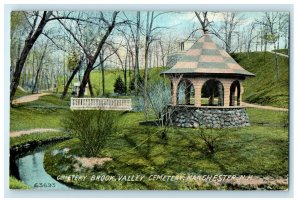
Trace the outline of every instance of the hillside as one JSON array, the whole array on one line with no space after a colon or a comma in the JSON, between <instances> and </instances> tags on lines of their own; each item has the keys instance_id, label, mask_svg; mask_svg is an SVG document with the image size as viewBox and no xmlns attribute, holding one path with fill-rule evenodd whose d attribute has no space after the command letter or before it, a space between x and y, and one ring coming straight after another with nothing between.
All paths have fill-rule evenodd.
<instances>
[{"instance_id":1,"label":"hillside","mask_svg":"<svg viewBox=\"0 0 300 202\"><path fill-rule=\"evenodd\" d=\"M289 59L284 57L278 56L279 72L279 79L276 81L274 77L274 54L267 52L266 53L260 52L254 52L252 53L238 53L233 56L236 61L243 67L256 75L254 78L250 78L246 79L243 83L244 88L243 101L252 103L256 103L262 105L268 105L288 108L289 92Z\"/></svg>"}]
</instances>

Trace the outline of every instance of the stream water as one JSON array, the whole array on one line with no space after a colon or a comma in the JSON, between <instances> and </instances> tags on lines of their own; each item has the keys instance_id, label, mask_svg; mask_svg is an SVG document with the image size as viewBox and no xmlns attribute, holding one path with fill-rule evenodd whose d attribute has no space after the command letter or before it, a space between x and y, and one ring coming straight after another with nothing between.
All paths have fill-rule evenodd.
<instances>
[{"instance_id":1,"label":"stream water","mask_svg":"<svg viewBox=\"0 0 300 202\"><path fill-rule=\"evenodd\" d=\"M67 190L72 189L54 179L45 171L43 162L44 160L44 156L46 149L47 151L47 146L41 146L43 147L39 147L32 152L29 153L17 159L16 160L16 165L18 168L19 176L20 180L26 184L34 189L51 190Z\"/></svg>"}]
</instances>

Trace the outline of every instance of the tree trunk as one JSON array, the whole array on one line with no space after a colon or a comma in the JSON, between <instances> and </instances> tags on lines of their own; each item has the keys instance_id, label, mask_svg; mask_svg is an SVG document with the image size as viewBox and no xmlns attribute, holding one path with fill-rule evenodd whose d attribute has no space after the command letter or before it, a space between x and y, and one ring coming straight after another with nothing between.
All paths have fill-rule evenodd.
<instances>
[{"instance_id":1,"label":"tree trunk","mask_svg":"<svg viewBox=\"0 0 300 202\"><path fill-rule=\"evenodd\" d=\"M39 76L41 69L41 67L39 67L37 71L34 84L32 90L32 94L36 93L34 92L38 93L37 85Z\"/></svg>"},{"instance_id":2,"label":"tree trunk","mask_svg":"<svg viewBox=\"0 0 300 202\"><path fill-rule=\"evenodd\" d=\"M115 23L118 12L114 12L113 15L112 24L110 25L106 31L106 32L99 43L97 49L92 57L92 55L87 55L88 61L87 67L84 73L81 84L79 88L79 92L78 97L84 97L84 94L86 85L88 82L90 74L93 69L94 64L102 49L104 45L106 40L111 33L114 27L115 27ZM92 91L91 92L92 94Z\"/></svg>"},{"instance_id":3,"label":"tree trunk","mask_svg":"<svg viewBox=\"0 0 300 202\"><path fill-rule=\"evenodd\" d=\"M92 97L94 97L94 94L92 84L90 79L90 75L89 74L88 85L91 98Z\"/></svg>"},{"instance_id":4,"label":"tree trunk","mask_svg":"<svg viewBox=\"0 0 300 202\"><path fill-rule=\"evenodd\" d=\"M278 62L277 55L276 44L274 41L274 64L275 76L275 80L278 80L279 74Z\"/></svg>"},{"instance_id":5,"label":"tree trunk","mask_svg":"<svg viewBox=\"0 0 300 202\"><path fill-rule=\"evenodd\" d=\"M77 66L73 71L66 84L64 88L64 90L61 96L61 99L64 99L68 91L69 86L74 78L75 76L78 72L79 71L83 61L83 57L81 57L79 62Z\"/></svg>"},{"instance_id":6,"label":"tree trunk","mask_svg":"<svg viewBox=\"0 0 300 202\"><path fill-rule=\"evenodd\" d=\"M37 71L34 84L32 90L32 94L36 92L38 93L37 85L38 85L39 76L40 72L42 69L42 67L45 55L46 55L47 47L47 43L44 49L41 57L39 62Z\"/></svg>"},{"instance_id":7,"label":"tree trunk","mask_svg":"<svg viewBox=\"0 0 300 202\"><path fill-rule=\"evenodd\" d=\"M104 69L104 65L102 62L101 66L102 80L102 97L106 96L105 95L105 78Z\"/></svg>"},{"instance_id":8,"label":"tree trunk","mask_svg":"<svg viewBox=\"0 0 300 202\"><path fill-rule=\"evenodd\" d=\"M10 87L10 103L12 104L17 88L19 84L21 74L28 55L34 44L42 32L48 20L52 13L52 11L44 11L43 14L42 18L36 30L31 30L26 39L25 42L23 49L16 63L15 70L13 74L13 76Z\"/></svg>"},{"instance_id":9,"label":"tree trunk","mask_svg":"<svg viewBox=\"0 0 300 202\"><path fill-rule=\"evenodd\" d=\"M139 49L140 33L140 11L137 11L137 24L136 35L135 52L135 59L134 76L134 80L135 94L137 97L138 91L138 87L139 71Z\"/></svg>"}]
</instances>

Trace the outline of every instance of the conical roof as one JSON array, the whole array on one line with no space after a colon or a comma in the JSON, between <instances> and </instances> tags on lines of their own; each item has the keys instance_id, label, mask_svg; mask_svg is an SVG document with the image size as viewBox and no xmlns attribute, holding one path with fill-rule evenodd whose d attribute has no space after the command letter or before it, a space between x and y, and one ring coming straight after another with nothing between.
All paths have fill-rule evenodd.
<instances>
[{"instance_id":1,"label":"conical roof","mask_svg":"<svg viewBox=\"0 0 300 202\"><path fill-rule=\"evenodd\" d=\"M173 67L162 73L165 74L213 74L211 75L219 74L235 75L252 76L256 76L249 72L244 69L223 49L216 44L211 38L209 34L204 34L198 41L194 43L192 47L181 57Z\"/></svg>"}]
</instances>

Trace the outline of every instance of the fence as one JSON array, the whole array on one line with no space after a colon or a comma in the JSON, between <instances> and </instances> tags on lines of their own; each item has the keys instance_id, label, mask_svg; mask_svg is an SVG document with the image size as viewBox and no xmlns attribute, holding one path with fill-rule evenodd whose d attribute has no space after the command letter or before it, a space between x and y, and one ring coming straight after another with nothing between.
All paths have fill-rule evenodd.
<instances>
[{"instance_id":1,"label":"fence","mask_svg":"<svg viewBox=\"0 0 300 202\"><path fill-rule=\"evenodd\" d=\"M71 104L70 106L71 110L118 110L131 111L132 109L132 100L130 99L124 99L106 98L71 98Z\"/></svg>"}]
</instances>

